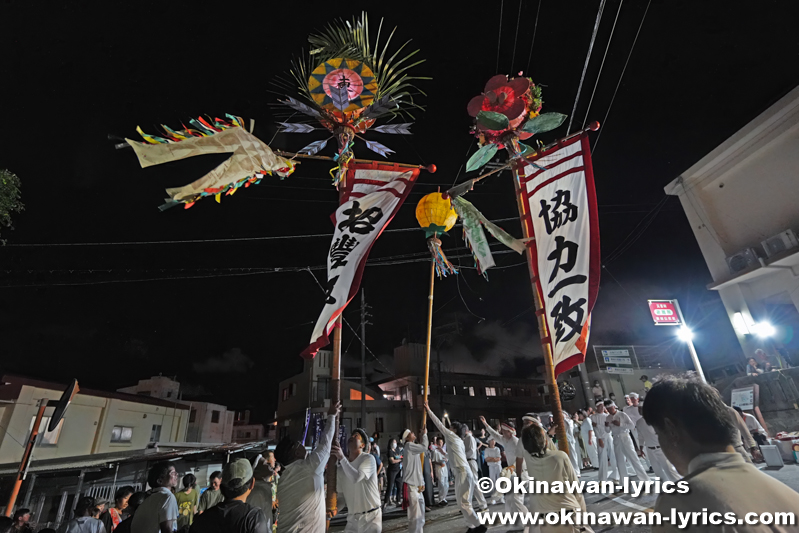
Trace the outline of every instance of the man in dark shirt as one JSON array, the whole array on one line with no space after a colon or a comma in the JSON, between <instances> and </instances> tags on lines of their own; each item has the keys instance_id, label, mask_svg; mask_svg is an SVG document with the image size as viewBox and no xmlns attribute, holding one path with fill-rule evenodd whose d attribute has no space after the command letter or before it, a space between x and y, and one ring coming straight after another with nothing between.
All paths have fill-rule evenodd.
<instances>
[{"instance_id":1,"label":"man in dark shirt","mask_svg":"<svg viewBox=\"0 0 799 533\"><path fill-rule=\"evenodd\" d=\"M196 517L191 528L191 533L268 533L268 523L262 510L246 503L247 498L250 494L255 484L255 480L250 462L245 459L240 459L226 464L222 472L221 489L225 500Z\"/></svg>"}]
</instances>

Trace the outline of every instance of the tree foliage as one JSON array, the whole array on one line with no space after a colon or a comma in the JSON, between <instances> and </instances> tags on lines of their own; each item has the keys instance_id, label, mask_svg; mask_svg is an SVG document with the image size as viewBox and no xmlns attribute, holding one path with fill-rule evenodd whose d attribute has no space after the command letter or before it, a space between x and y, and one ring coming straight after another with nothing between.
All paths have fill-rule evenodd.
<instances>
[{"instance_id":1,"label":"tree foliage","mask_svg":"<svg viewBox=\"0 0 799 533\"><path fill-rule=\"evenodd\" d=\"M21 183L19 178L13 173L5 169L0 169L0 231L4 228L13 229L12 222L12 214L20 212L24 210L24 204L20 201L21 193ZM0 244L5 244L4 240L0 238Z\"/></svg>"}]
</instances>

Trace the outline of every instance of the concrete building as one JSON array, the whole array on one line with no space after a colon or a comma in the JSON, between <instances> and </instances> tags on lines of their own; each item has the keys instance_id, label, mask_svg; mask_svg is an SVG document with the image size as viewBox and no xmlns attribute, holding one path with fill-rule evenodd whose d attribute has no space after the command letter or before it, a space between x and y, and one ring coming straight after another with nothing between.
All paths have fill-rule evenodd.
<instances>
[{"instance_id":1,"label":"concrete building","mask_svg":"<svg viewBox=\"0 0 799 533\"><path fill-rule=\"evenodd\" d=\"M268 440L266 434L266 427L262 424L252 423L250 420L250 410L235 412L235 419L233 423L233 441L237 443L244 443Z\"/></svg>"},{"instance_id":2,"label":"concrete building","mask_svg":"<svg viewBox=\"0 0 799 533\"><path fill-rule=\"evenodd\" d=\"M137 385L118 389L118 391L137 395L168 400L181 398L181 402L188 405L190 410L188 430L186 438L187 442L216 443L228 443L233 442L233 426L235 413L223 405L213 403L183 400L180 388L180 383L173 379L160 375L146 379L140 380Z\"/></svg>"},{"instance_id":3,"label":"concrete building","mask_svg":"<svg viewBox=\"0 0 799 533\"><path fill-rule=\"evenodd\" d=\"M796 235L799 230L799 92L798 86L774 104L665 187L666 193L679 198L713 279L707 289L718 291L746 358L760 347L767 351L772 363L778 364L778 349L798 364L799 337L793 334L799 330L799 242ZM770 332L764 322L776 328L771 339L762 339L759 333Z\"/></svg>"},{"instance_id":4,"label":"concrete building","mask_svg":"<svg viewBox=\"0 0 799 533\"><path fill-rule=\"evenodd\" d=\"M38 460L52 459L146 448L153 443L166 442L185 442L189 416L189 407L176 402L155 398L116 392L107 392L82 388L73 400L63 420L53 432L44 431L54 408L47 408L34 456ZM0 463L12 463L21 461L25 442L33 425L40 399L58 400L67 385L46 382L17 376L5 375L0 386Z\"/></svg>"}]
</instances>

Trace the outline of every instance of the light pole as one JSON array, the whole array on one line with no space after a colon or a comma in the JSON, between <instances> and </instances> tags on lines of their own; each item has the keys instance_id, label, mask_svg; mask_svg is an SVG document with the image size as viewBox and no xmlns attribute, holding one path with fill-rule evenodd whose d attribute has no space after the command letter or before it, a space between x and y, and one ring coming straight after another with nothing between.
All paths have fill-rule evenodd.
<instances>
[{"instance_id":1,"label":"light pole","mask_svg":"<svg viewBox=\"0 0 799 533\"><path fill-rule=\"evenodd\" d=\"M679 316L680 324L678 332L678 336L688 345L689 351L697 373L703 382L708 383L705 377L693 343L693 334L690 328L686 325L685 320L678 302L675 298L673 303Z\"/></svg>"}]
</instances>

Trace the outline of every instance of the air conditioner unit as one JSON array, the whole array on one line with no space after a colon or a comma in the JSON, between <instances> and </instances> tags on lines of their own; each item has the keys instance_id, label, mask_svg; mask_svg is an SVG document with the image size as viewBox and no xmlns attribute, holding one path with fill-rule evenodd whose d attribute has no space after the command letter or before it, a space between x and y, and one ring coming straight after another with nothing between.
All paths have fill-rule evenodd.
<instances>
[{"instance_id":1,"label":"air conditioner unit","mask_svg":"<svg viewBox=\"0 0 799 533\"><path fill-rule=\"evenodd\" d=\"M792 230L788 229L780 233L761 242L768 258L785 251L799 246L799 239L798 241L796 235Z\"/></svg>"},{"instance_id":2,"label":"air conditioner unit","mask_svg":"<svg viewBox=\"0 0 799 533\"><path fill-rule=\"evenodd\" d=\"M758 257L754 249L748 248L726 258L727 263L731 274L738 274L754 266L759 265Z\"/></svg>"}]
</instances>

